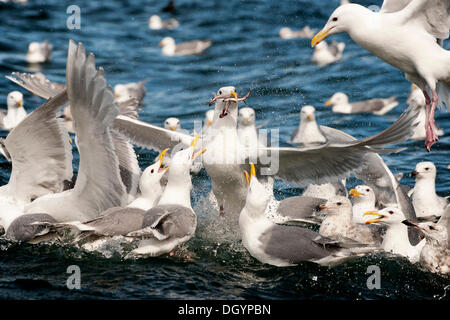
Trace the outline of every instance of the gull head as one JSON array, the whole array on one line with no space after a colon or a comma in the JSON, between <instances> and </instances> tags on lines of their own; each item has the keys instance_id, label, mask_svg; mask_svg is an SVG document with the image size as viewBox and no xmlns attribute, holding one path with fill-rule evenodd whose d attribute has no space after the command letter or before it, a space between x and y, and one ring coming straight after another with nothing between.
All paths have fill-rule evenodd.
<instances>
[{"instance_id":1,"label":"gull head","mask_svg":"<svg viewBox=\"0 0 450 320\"><path fill-rule=\"evenodd\" d=\"M329 100L325 102L325 106L340 105L344 105L348 103L348 97L345 93L339 92L338 92L334 94L333 95Z\"/></svg>"},{"instance_id":2,"label":"gull head","mask_svg":"<svg viewBox=\"0 0 450 320\"><path fill-rule=\"evenodd\" d=\"M314 122L315 120L315 108L312 106L308 105L303 107L302 108L300 112L300 121L303 122Z\"/></svg>"},{"instance_id":3,"label":"gull head","mask_svg":"<svg viewBox=\"0 0 450 320\"><path fill-rule=\"evenodd\" d=\"M122 99L126 99L130 98L128 89L126 88L128 87L123 84L118 84L114 86L114 96L115 98L120 100Z\"/></svg>"},{"instance_id":4,"label":"gull head","mask_svg":"<svg viewBox=\"0 0 450 320\"><path fill-rule=\"evenodd\" d=\"M31 42L30 44L29 42L28 50L28 54L35 54L39 52L41 48L41 47L40 43L36 42Z\"/></svg>"},{"instance_id":5,"label":"gull head","mask_svg":"<svg viewBox=\"0 0 450 320\"><path fill-rule=\"evenodd\" d=\"M227 99L233 99L237 100L237 96L235 87L231 86L226 86L228 87L223 87L218 90L214 97L210 100L209 104L210 106L215 103L217 108L221 109L221 114L220 112L219 118L223 118L227 116L229 113L230 109L236 109L238 105L237 101L231 101Z\"/></svg>"},{"instance_id":6,"label":"gull head","mask_svg":"<svg viewBox=\"0 0 450 320\"><path fill-rule=\"evenodd\" d=\"M163 47L167 47L171 46L175 47L175 40L171 37L165 37L159 42L159 46Z\"/></svg>"},{"instance_id":7,"label":"gull head","mask_svg":"<svg viewBox=\"0 0 450 320\"><path fill-rule=\"evenodd\" d=\"M162 167L164 158L166 153L169 149L165 149L160 154L157 161L153 164L147 167L143 172L140 178L139 185L140 190L144 194L149 194L154 190L154 186L159 183L161 179L167 170L169 170L169 167Z\"/></svg>"},{"instance_id":8,"label":"gull head","mask_svg":"<svg viewBox=\"0 0 450 320\"><path fill-rule=\"evenodd\" d=\"M173 131L179 131L181 128L180 121L178 118L174 117L169 117L171 118L167 118L164 123L164 128Z\"/></svg>"},{"instance_id":9,"label":"gull head","mask_svg":"<svg viewBox=\"0 0 450 320\"><path fill-rule=\"evenodd\" d=\"M269 200L269 196L267 191L263 184L260 183L256 176L255 164L250 163L250 173L244 170L244 176L248 187L248 191L246 201L246 208L252 208L258 212L263 212L267 205Z\"/></svg>"},{"instance_id":10,"label":"gull head","mask_svg":"<svg viewBox=\"0 0 450 320\"><path fill-rule=\"evenodd\" d=\"M329 36L339 33L345 32L349 32L353 28L358 26L359 17L364 14L371 11L360 5L354 4L347 4L339 7L331 14L327 22L323 28L313 37L311 42L311 46L314 47L320 43Z\"/></svg>"},{"instance_id":11,"label":"gull head","mask_svg":"<svg viewBox=\"0 0 450 320\"><path fill-rule=\"evenodd\" d=\"M429 243L435 243L447 247L448 239L448 234L446 226L436 224L432 222L421 222L423 223L414 222L407 220L401 222L409 227L411 227L420 230L423 234Z\"/></svg>"},{"instance_id":12,"label":"gull head","mask_svg":"<svg viewBox=\"0 0 450 320\"><path fill-rule=\"evenodd\" d=\"M352 189L351 189L349 193L353 198L355 202L369 201L374 203L375 204L376 199L375 194L371 187L364 185L359 185Z\"/></svg>"},{"instance_id":13,"label":"gull head","mask_svg":"<svg viewBox=\"0 0 450 320\"><path fill-rule=\"evenodd\" d=\"M387 207L383 209L378 211L368 211L364 213L364 224L378 224L393 225L402 223L405 219L405 215L399 208L391 207Z\"/></svg>"},{"instance_id":14,"label":"gull head","mask_svg":"<svg viewBox=\"0 0 450 320\"><path fill-rule=\"evenodd\" d=\"M211 127L212 124L214 119L214 110L208 110L205 114L205 124L207 127Z\"/></svg>"},{"instance_id":15,"label":"gull head","mask_svg":"<svg viewBox=\"0 0 450 320\"><path fill-rule=\"evenodd\" d=\"M149 19L148 24L150 29L158 30L162 28L162 22L161 18L157 15L152 15Z\"/></svg>"},{"instance_id":16,"label":"gull head","mask_svg":"<svg viewBox=\"0 0 450 320\"><path fill-rule=\"evenodd\" d=\"M242 126L254 126L255 124L255 112L253 108L247 107L245 107L239 110L239 124Z\"/></svg>"},{"instance_id":17,"label":"gull head","mask_svg":"<svg viewBox=\"0 0 450 320\"><path fill-rule=\"evenodd\" d=\"M180 150L173 155L170 164L170 174L185 174L186 172L188 175L195 159L203 154L207 149L203 149L197 152L195 152L198 142L200 138L200 135L197 135L194 139L189 147Z\"/></svg>"},{"instance_id":18,"label":"gull head","mask_svg":"<svg viewBox=\"0 0 450 320\"><path fill-rule=\"evenodd\" d=\"M8 109L13 108L18 108L23 107L23 95L21 92L17 91L13 91L9 93L7 97L7 105Z\"/></svg>"},{"instance_id":19,"label":"gull head","mask_svg":"<svg viewBox=\"0 0 450 320\"><path fill-rule=\"evenodd\" d=\"M427 162L429 161L425 162L421 162L416 165L415 170L413 170L410 174L411 177L415 177L417 181L418 180L425 179L430 179L434 180L436 176L436 168L433 162Z\"/></svg>"},{"instance_id":20,"label":"gull head","mask_svg":"<svg viewBox=\"0 0 450 320\"><path fill-rule=\"evenodd\" d=\"M319 207L320 211L326 211L328 215L328 216L335 215L341 215L348 214L350 217L351 213L352 205L349 199L343 196L335 196L328 200L325 204L321 204Z\"/></svg>"}]
</instances>

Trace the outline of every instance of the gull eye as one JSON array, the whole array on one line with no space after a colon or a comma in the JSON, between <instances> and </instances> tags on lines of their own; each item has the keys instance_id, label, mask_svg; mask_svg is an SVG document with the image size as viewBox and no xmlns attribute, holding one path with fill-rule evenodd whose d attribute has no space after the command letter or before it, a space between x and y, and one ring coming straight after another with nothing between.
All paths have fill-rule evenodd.
<instances>
[{"instance_id":1,"label":"gull eye","mask_svg":"<svg viewBox=\"0 0 450 320\"><path fill-rule=\"evenodd\" d=\"M164 123L169 124L169 122L167 121Z\"/></svg>"},{"instance_id":2,"label":"gull eye","mask_svg":"<svg viewBox=\"0 0 450 320\"><path fill-rule=\"evenodd\" d=\"M366 192L369 192L371 190L367 189L366 188Z\"/></svg>"},{"instance_id":3,"label":"gull eye","mask_svg":"<svg viewBox=\"0 0 450 320\"><path fill-rule=\"evenodd\" d=\"M151 169L151 173L153 174L154 173L154 169Z\"/></svg>"},{"instance_id":4,"label":"gull eye","mask_svg":"<svg viewBox=\"0 0 450 320\"><path fill-rule=\"evenodd\" d=\"M430 169L427 167L424 169L427 171Z\"/></svg>"},{"instance_id":5,"label":"gull eye","mask_svg":"<svg viewBox=\"0 0 450 320\"><path fill-rule=\"evenodd\" d=\"M220 95L222 95L222 91L220 89L219 94Z\"/></svg>"},{"instance_id":6,"label":"gull eye","mask_svg":"<svg viewBox=\"0 0 450 320\"><path fill-rule=\"evenodd\" d=\"M340 206L342 205L342 202L337 202L337 205Z\"/></svg>"},{"instance_id":7,"label":"gull eye","mask_svg":"<svg viewBox=\"0 0 450 320\"><path fill-rule=\"evenodd\" d=\"M395 213L391 210L387 212L392 215L393 214Z\"/></svg>"},{"instance_id":8,"label":"gull eye","mask_svg":"<svg viewBox=\"0 0 450 320\"><path fill-rule=\"evenodd\" d=\"M435 230L435 229L433 226L429 226L430 231L431 230Z\"/></svg>"},{"instance_id":9,"label":"gull eye","mask_svg":"<svg viewBox=\"0 0 450 320\"><path fill-rule=\"evenodd\" d=\"M338 19L339 18L335 17L331 20L333 21L337 21Z\"/></svg>"}]
</instances>

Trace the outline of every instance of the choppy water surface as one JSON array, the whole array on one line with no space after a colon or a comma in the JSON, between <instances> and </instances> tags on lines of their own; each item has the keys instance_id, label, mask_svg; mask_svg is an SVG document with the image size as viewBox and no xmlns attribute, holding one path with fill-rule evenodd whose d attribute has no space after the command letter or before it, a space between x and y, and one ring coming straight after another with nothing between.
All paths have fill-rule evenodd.
<instances>
[{"instance_id":1,"label":"choppy water surface","mask_svg":"<svg viewBox=\"0 0 450 320\"><path fill-rule=\"evenodd\" d=\"M64 81L68 39L82 41L89 52L95 53L98 66L104 66L109 84L141 80L151 78L140 119L161 125L166 117L176 116L181 119L183 128L192 129L194 121L203 119L211 93L224 85L234 85L239 90L254 89L247 103L256 110L258 123L269 120L268 128L280 128L281 141L287 141L298 122L298 112L301 105L310 104L316 106L319 123L342 129L356 137L365 137L384 129L397 118L405 107L409 84L400 72L369 54L344 35L333 37L347 42L342 61L325 67L317 67L310 62L312 50L308 39L284 40L278 37L278 30L284 26L299 28L306 24L320 29L339 1L287 1L220 1L176 0L178 10L174 17L180 21L180 27L171 31L153 31L148 29L147 20L166 4L162 1L78 1L81 11L81 30L66 29L66 3L55 0L12 5L0 4L0 76L14 71L32 72L25 60L28 42L49 39L54 47L52 61L43 65L41 71L54 81ZM450 280L421 270L404 259L381 254L364 257L330 269L307 263L292 268L277 268L260 264L245 251L238 240L215 235L217 229L209 223L217 212L206 204L205 195L209 189L209 180L205 173L194 178L193 202L200 221L197 237L188 242L188 249L197 256L192 262L166 257L127 262L119 257L106 258L67 246L19 245L0 240L0 298L67 298L186 298L351 299L448 299ZM449 147L450 113L437 111L437 122L446 132L430 154L425 153L422 142L409 141L403 144L408 150L384 158L394 173L411 171L418 161L432 160L438 168L437 190L440 195L450 195ZM354 100L397 95L401 104L386 116L334 114L322 104L336 91L344 91ZM157 43L167 34L182 42L194 39L212 39L213 45L202 56L164 57ZM69 291L66 287L66 267L78 264L82 273L82 290ZM378 265L381 270L381 290L368 290L366 270L369 265ZM301 190L278 182L275 190L277 198L295 195ZM0 83L0 100L4 108L7 93L18 88L4 78ZM11 167L5 159L0 158L0 184L8 183ZM137 148L142 169L149 165L156 153ZM43 101L21 90L25 95L25 107L30 112ZM358 1L365 5L380 5L381 1ZM405 177L405 182L411 186L413 180ZM161 14L164 19L170 18L170 14Z\"/></svg>"}]
</instances>

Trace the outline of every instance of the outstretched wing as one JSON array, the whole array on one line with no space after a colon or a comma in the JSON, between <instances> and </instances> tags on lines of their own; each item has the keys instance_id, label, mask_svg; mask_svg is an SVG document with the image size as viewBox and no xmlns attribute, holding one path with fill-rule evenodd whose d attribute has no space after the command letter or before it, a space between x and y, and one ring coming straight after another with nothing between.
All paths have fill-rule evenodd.
<instances>
[{"instance_id":1,"label":"outstretched wing","mask_svg":"<svg viewBox=\"0 0 450 320\"><path fill-rule=\"evenodd\" d=\"M382 6L380 10L381 13L387 13L399 11L406 7L412 0L384 0Z\"/></svg>"},{"instance_id":2,"label":"outstretched wing","mask_svg":"<svg viewBox=\"0 0 450 320\"><path fill-rule=\"evenodd\" d=\"M67 100L67 94L65 90L32 112L17 126L10 132L3 144L12 161L12 170L9 184L9 188L15 198L22 200L25 204L38 197L50 193L55 193L63 191L63 181L72 179L72 149L67 131L62 121L57 119L56 117L62 106Z\"/></svg>"}]
</instances>

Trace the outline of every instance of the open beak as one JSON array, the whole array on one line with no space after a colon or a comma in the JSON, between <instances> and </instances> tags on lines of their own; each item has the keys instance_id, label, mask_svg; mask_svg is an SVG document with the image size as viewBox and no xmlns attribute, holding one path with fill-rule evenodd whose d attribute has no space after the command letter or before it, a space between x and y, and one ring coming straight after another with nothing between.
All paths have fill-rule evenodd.
<instances>
[{"instance_id":1,"label":"open beak","mask_svg":"<svg viewBox=\"0 0 450 320\"><path fill-rule=\"evenodd\" d=\"M244 175L248 186L250 183L250 177L247 171L246 170L242 171L244 172Z\"/></svg>"},{"instance_id":2,"label":"open beak","mask_svg":"<svg viewBox=\"0 0 450 320\"><path fill-rule=\"evenodd\" d=\"M323 29L319 32L312 38L311 43L311 47L315 47L318 44L328 36L331 29Z\"/></svg>"},{"instance_id":3,"label":"open beak","mask_svg":"<svg viewBox=\"0 0 450 320\"><path fill-rule=\"evenodd\" d=\"M159 161L159 167L158 172L161 172L169 170L169 167L162 168L162 166L165 155L169 149L170 148L167 148L163 150L160 154L158 159Z\"/></svg>"},{"instance_id":4,"label":"open beak","mask_svg":"<svg viewBox=\"0 0 450 320\"><path fill-rule=\"evenodd\" d=\"M250 163L251 168L250 172L250 176L247 171L244 170L244 174L246 179L247 184L249 185L251 181L252 178L255 177L256 177L256 172L255 167L253 163Z\"/></svg>"},{"instance_id":5,"label":"open beak","mask_svg":"<svg viewBox=\"0 0 450 320\"><path fill-rule=\"evenodd\" d=\"M380 214L376 211L368 211L364 213L364 216L367 215L379 216L381 218L378 218L366 221L365 223L366 225L368 224L377 223L381 221L381 220L386 217L382 214Z\"/></svg>"},{"instance_id":6,"label":"open beak","mask_svg":"<svg viewBox=\"0 0 450 320\"><path fill-rule=\"evenodd\" d=\"M404 220L401 222L409 227L412 227L419 230L422 230L417 224L408 220Z\"/></svg>"},{"instance_id":7,"label":"open beak","mask_svg":"<svg viewBox=\"0 0 450 320\"><path fill-rule=\"evenodd\" d=\"M334 104L331 100L329 100L325 102L325 106L329 107L330 106Z\"/></svg>"},{"instance_id":8,"label":"open beak","mask_svg":"<svg viewBox=\"0 0 450 320\"><path fill-rule=\"evenodd\" d=\"M355 189L351 189L349 193L351 195L349 196L357 197L361 196L361 193L359 192Z\"/></svg>"},{"instance_id":9,"label":"open beak","mask_svg":"<svg viewBox=\"0 0 450 320\"><path fill-rule=\"evenodd\" d=\"M410 173L410 177L414 177L418 175L418 172L415 170Z\"/></svg>"},{"instance_id":10,"label":"open beak","mask_svg":"<svg viewBox=\"0 0 450 320\"><path fill-rule=\"evenodd\" d=\"M320 211L323 211L327 209L327 206L326 205L322 203L322 205L321 203L318 207Z\"/></svg>"},{"instance_id":11,"label":"open beak","mask_svg":"<svg viewBox=\"0 0 450 320\"><path fill-rule=\"evenodd\" d=\"M230 96L236 99L237 99L237 95L235 91L232 91L230 94Z\"/></svg>"}]
</instances>

